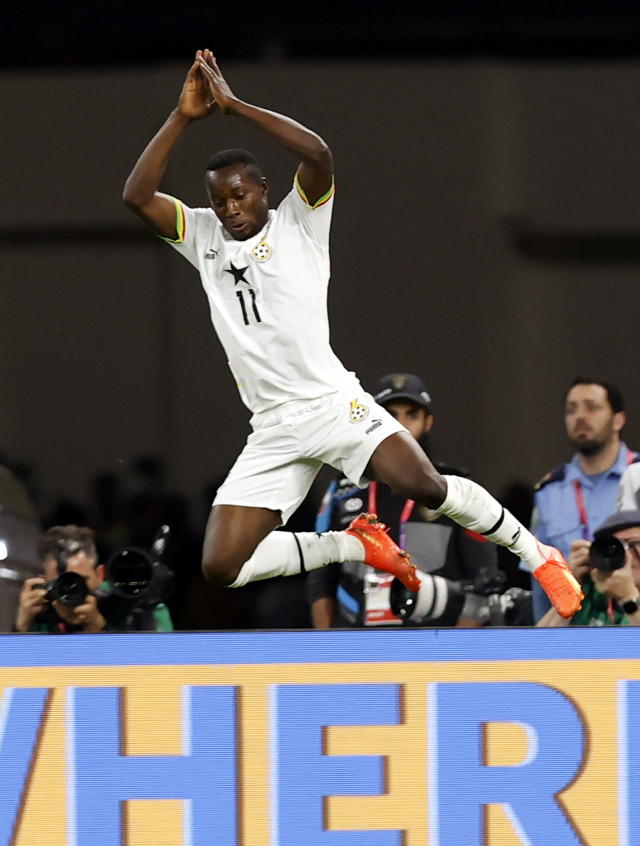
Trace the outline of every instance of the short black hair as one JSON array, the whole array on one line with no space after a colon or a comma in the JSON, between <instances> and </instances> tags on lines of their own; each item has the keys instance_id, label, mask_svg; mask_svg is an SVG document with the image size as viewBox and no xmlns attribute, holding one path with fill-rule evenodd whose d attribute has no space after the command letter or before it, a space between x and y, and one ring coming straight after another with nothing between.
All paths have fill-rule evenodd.
<instances>
[{"instance_id":1,"label":"short black hair","mask_svg":"<svg viewBox=\"0 0 640 846\"><path fill-rule=\"evenodd\" d=\"M257 160L253 154L243 149L228 149L216 153L210 160L206 168L206 173L219 170L230 166L234 164L241 164L245 165L254 180L258 182L263 178L263 174Z\"/></svg>"},{"instance_id":2,"label":"short black hair","mask_svg":"<svg viewBox=\"0 0 640 846\"><path fill-rule=\"evenodd\" d=\"M37 553L41 563L50 558L55 558L60 549L60 544L72 542L76 552L84 551L88 557L93 559L97 567L98 559L94 532L90 528L71 524L64 526L59 525L50 527L40 537L37 546Z\"/></svg>"},{"instance_id":3,"label":"short black hair","mask_svg":"<svg viewBox=\"0 0 640 846\"><path fill-rule=\"evenodd\" d=\"M589 385L594 384L603 388L607 395L607 399L613 412L616 413L623 412L625 408L624 398L619 388L611 381L595 378L580 376L576 376L569 386L565 394L565 397L574 386L581 385Z\"/></svg>"}]
</instances>

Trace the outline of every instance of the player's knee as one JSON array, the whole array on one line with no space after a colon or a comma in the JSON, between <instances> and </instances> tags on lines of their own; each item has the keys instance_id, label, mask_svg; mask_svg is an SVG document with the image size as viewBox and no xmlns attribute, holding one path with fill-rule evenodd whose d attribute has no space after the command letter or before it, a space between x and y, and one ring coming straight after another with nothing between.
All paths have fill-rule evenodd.
<instances>
[{"instance_id":1,"label":"player's knee","mask_svg":"<svg viewBox=\"0 0 640 846\"><path fill-rule=\"evenodd\" d=\"M201 565L203 574L206 580L212 583L227 587L233 584L237 579L244 562L238 560L234 555L223 555L205 550L203 556Z\"/></svg>"},{"instance_id":2,"label":"player's knee","mask_svg":"<svg viewBox=\"0 0 640 846\"><path fill-rule=\"evenodd\" d=\"M440 507L445 500L447 488L445 479L436 470L432 473L424 473L415 482L415 490L411 498L431 509L436 509Z\"/></svg>"}]
</instances>

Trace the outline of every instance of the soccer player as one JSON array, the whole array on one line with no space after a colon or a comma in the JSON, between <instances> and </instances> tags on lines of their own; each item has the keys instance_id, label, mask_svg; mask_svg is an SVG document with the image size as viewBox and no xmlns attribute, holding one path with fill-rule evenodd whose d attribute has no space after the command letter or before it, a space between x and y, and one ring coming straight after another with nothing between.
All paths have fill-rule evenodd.
<instances>
[{"instance_id":1,"label":"soccer player","mask_svg":"<svg viewBox=\"0 0 640 846\"><path fill-rule=\"evenodd\" d=\"M213 502L203 549L204 575L233 587L277 575L290 575L338 561L358 560L395 574L409 589L418 590L420 583L409 557L396 546L374 515L359 515L345 531L319 534L275 532L299 506L323 463L330 464L358 484L378 479L406 497L448 516L465 527L511 549L529 565L561 616L571 616L580 606L582 591L557 550L541 544L482 487L462 477L440 475L409 433L362 388L354 374L347 371L330 348L326 299L329 277L329 232L334 193L332 152L322 138L290 118L244 102L234 95L210 50L199 50L187 75L177 106L145 149L125 184L124 202L198 269L209 300L212 322L224 348L243 401L251 411L252 434ZM206 169L205 182L211 208L193 209L158 190L172 151L187 126L218 111L248 121L299 160L292 190L274 211L269 208L267 183L255 158L244 150L226 150L214 156Z\"/></svg>"}]
</instances>

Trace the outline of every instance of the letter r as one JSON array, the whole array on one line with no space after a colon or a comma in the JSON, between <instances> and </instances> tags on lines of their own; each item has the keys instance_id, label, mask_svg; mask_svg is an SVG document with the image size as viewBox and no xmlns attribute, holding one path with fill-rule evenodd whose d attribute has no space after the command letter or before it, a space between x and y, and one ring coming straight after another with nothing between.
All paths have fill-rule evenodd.
<instances>
[{"instance_id":1,"label":"letter r","mask_svg":"<svg viewBox=\"0 0 640 846\"><path fill-rule=\"evenodd\" d=\"M570 784L578 772L584 753L584 730L580 716L570 701L559 691L539 684L525 682L521 683L435 683L428 686L430 834L429 846L481 846L484 842L483 822L485 805L502 805L523 845L552 844L556 846L579 846L580 841L555 796ZM522 762L514 766L485 766L483 759L483 725L493 722L514 723L524 727L529 739L528 753Z\"/></svg>"}]
</instances>

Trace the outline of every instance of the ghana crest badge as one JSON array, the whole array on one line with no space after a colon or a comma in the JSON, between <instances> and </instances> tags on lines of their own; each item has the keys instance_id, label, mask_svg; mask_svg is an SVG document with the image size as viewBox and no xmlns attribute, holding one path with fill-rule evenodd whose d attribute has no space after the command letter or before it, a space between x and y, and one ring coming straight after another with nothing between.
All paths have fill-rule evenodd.
<instances>
[{"instance_id":1,"label":"ghana crest badge","mask_svg":"<svg viewBox=\"0 0 640 846\"><path fill-rule=\"evenodd\" d=\"M350 422L356 423L362 421L368 416L369 410L366 405L358 403L358 399L354 399L350 404L350 411L349 416Z\"/></svg>"},{"instance_id":2,"label":"ghana crest badge","mask_svg":"<svg viewBox=\"0 0 640 846\"><path fill-rule=\"evenodd\" d=\"M251 254L254 259L259 262L265 262L270 258L272 253L271 248L263 238L253 249Z\"/></svg>"}]
</instances>

